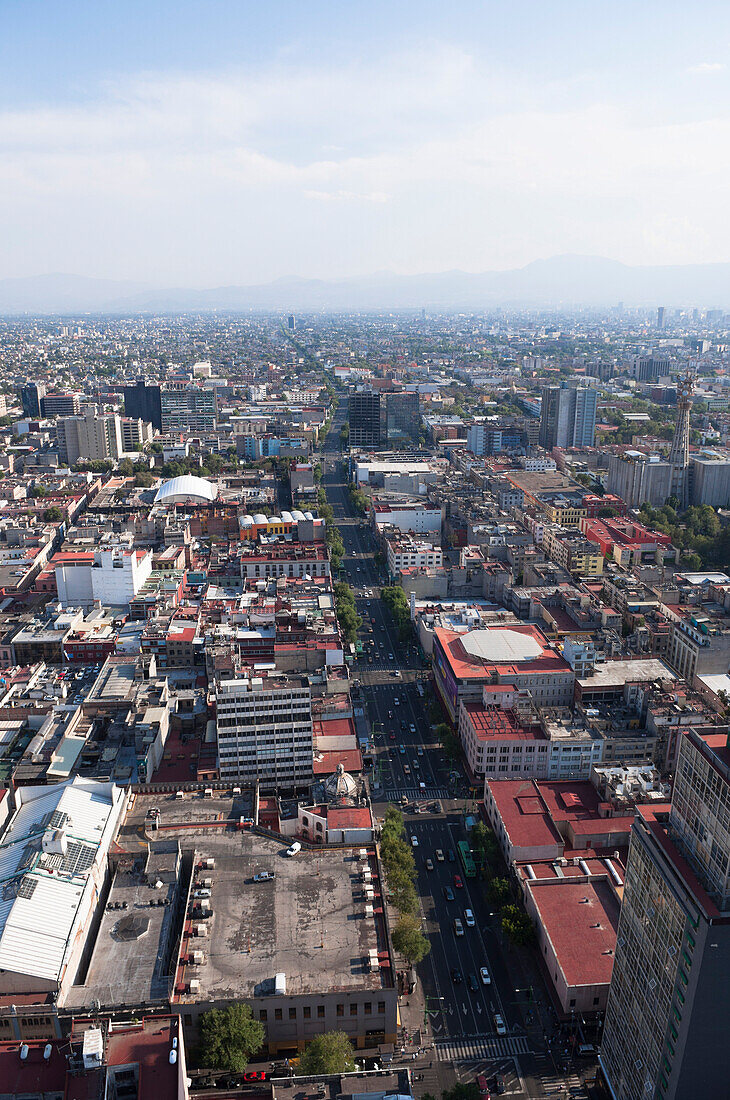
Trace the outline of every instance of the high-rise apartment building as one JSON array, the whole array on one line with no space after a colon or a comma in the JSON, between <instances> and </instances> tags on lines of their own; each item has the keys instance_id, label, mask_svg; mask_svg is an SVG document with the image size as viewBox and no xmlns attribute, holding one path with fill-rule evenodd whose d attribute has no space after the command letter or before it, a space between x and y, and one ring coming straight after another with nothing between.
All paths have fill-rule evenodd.
<instances>
[{"instance_id":1,"label":"high-rise apartment building","mask_svg":"<svg viewBox=\"0 0 730 1100\"><path fill-rule=\"evenodd\" d=\"M139 379L134 385L123 387L125 416L138 419L151 423L154 429L160 431L162 427L161 404L161 387L156 384L151 384Z\"/></svg>"},{"instance_id":2,"label":"high-rise apartment building","mask_svg":"<svg viewBox=\"0 0 730 1100\"><path fill-rule=\"evenodd\" d=\"M351 447L380 447L383 435L381 420L381 403L383 399L379 391L368 389L362 389L350 394L348 405L349 443Z\"/></svg>"},{"instance_id":3,"label":"high-rise apartment building","mask_svg":"<svg viewBox=\"0 0 730 1100\"><path fill-rule=\"evenodd\" d=\"M41 416L42 412L42 400L46 393L45 384L34 382L26 382L19 390L23 413L26 417L35 419Z\"/></svg>"},{"instance_id":4,"label":"high-rise apartment building","mask_svg":"<svg viewBox=\"0 0 730 1100\"><path fill-rule=\"evenodd\" d=\"M547 386L542 389L539 444L547 450L557 447L590 447L594 445L597 398L597 391L592 387L573 387Z\"/></svg>"},{"instance_id":5,"label":"high-rise apartment building","mask_svg":"<svg viewBox=\"0 0 730 1100\"><path fill-rule=\"evenodd\" d=\"M629 365L628 373L638 381L652 381L660 377L669 377L671 362L668 358L660 358L653 355L635 356Z\"/></svg>"},{"instance_id":6,"label":"high-rise apartment building","mask_svg":"<svg viewBox=\"0 0 730 1100\"><path fill-rule=\"evenodd\" d=\"M214 431L217 425L216 389L182 383L166 385L160 392L162 432L177 431L205 432Z\"/></svg>"},{"instance_id":7,"label":"high-rise apartment building","mask_svg":"<svg viewBox=\"0 0 730 1100\"><path fill-rule=\"evenodd\" d=\"M727 1096L728 1080L725 1050L730 1019L727 1007L727 976L730 971L730 752L725 734L702 737L692 729L682 735L671 806L640 806L632 832L600 1060L614 1100L679 1100L686 1097Z\"/></svg>"},{"instance_id":8,"label":"high-rise apartment building","mask_svg":"<svg viewBox=\"0 0 730 1100\"><path fill-rule=\"evenodd\" d=\"M120 419L123 449L124 452L130 452L138 449L151 442L153 437L152 424L139 418L124 417Z\"/></svg>"},{"instance_id":9,"label":"high-rise apartment building","mask_svg":"<svg viewBox=\"0 0 730 1100\"><path fill-rule=\"evenodd\" d=\"M313 775L313 736L310 687L305 677L244 678L217 681L216 692L217 734L220 777L252 783L257 780L262 788L270 790L292 790L309 785Z\"/></svg>"},{"instance_id":10,"label":"high-rise apartment building","mask_svg":"<svg viewBox=\"0 0 730 1100\"><path fill-rule=\"evenodd\" d=\"M72 465L82 459L101 461L118 458L124 452L120 418L117 414L98 416L91 413L81 416L60 418L56 425L58 451L60 460L68 465Z\"/></svg>"}]
</instances>

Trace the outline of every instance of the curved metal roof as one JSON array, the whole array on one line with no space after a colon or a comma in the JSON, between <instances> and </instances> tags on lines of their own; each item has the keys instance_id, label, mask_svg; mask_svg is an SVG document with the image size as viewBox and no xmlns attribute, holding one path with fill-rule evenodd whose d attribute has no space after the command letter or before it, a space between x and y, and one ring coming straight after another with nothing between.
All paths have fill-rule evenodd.
<instances>
[{"instance_id":1,"label":"curved metal roof","mask_svg":"<svg viewBox=\"0 0 730 1100\"><path fill-rule=\"evenodd\" d=\"M209 481L192 475L182 475L164 482L154 497L154 503L182 503L190 500L194 501L209 502L214 500L217 495L217 487Z\"/></svg>"}]
</instances>

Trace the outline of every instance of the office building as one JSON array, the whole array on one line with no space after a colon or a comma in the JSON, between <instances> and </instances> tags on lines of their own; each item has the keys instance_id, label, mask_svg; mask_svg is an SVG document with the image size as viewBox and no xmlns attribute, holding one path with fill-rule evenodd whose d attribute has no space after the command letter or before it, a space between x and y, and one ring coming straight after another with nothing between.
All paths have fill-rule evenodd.
<instances>
[{"instance_id":1,"label":"office building","mask_svg":"<svg viewBox=\"0 0 730 1100\"><path fill-rule=\"evenodd\" d=\"M730 971L730 753L724 733L703 737L691 729L681 739L671 804L640 806L632 832L600 1060L614 1100L635 1100L639 1097L667 1100L696 1096L717 1097L727 1095L727 975Z\"/></svg>"},{"instance_id":2,"label":"office building","mask_svg":"<svg viewBox=\"0 0 730 1100\"><path fill-rule=\"evenodd\" d=\"M671 364L669 358L662 358L652 355L634 356L628 366L628 373L639 382L653 381L660 377L669 376Z\"/></svg>"},{"instance_id":3,"label":"office building","mask_svg":"<svg viewBox=\"0 0 730 1100\"><path fill-rule=\"evenodd\" d=\"M116 414L100 416L90 413L83 416L59 418L56 425L59 460L70 466L82 459L97 461L118 459L124 451L120 418Z\"/></svg>"},{"instance_id":4,"label":"office building","mask_svg":"<svg viewBox=\"0 0 730 1100\"><path fill-rule=\"evenodd\" d=\"M296 319L293 314L288 316L288 330L293 333L296 329Z\"/></svg>"},{"instance_id":5,"label":"office building","mask_svg":"<svg viewBox=\"0 0 730 1100\"><path fill-rule=\"evenodd\" d=\"M710 453L695 457L690 458L690 472L691 496L692 504L697 505L707 504L716 507L730 507L730 461L717 455Z\"/></svg>"},{"instance_id":6,"label":"office building","mask_svg":"<svg viewBox=\"0 0 730 1100\"><path fill-rule=\"evenodd\" d=\"M162 430L161 396L161 387L156 384L151 384L139 379L134 385L123 387L125 416L149 422L158 431Z\"/></svg>"},{"instance_id":7,"label":"office building","mask_svg":"<svg viewBox=\"0 0 730 1100\"><path fill-rule=\"evenodd\" d=\"M123 547L105 547L97 550L62 552L56 555L53 560L59 602L62 607L92 607L97 600L104 607L128 607L152 573L152 552L148 550L136 550Z\"/></svg>"},{"instance_id":8,"label":"office building","mask_svg":"<svg viewBox=\"0 0 730 1100\"><path fill-rule=\"evenodd\" d=\"M160 392L162 432L176 431L207 432L215 430L217 423L217 413L216 392L214 388L206 388L201 386L184 384L173 384L164 387Z\"/></svg>"},{"instance_id":9,"label":"office building","mask_svg":"<svg viewBox=\"0 0 730 1100\"><path fill-rule=\"evenodd\" d=\"M350 394L348 403L349 445L354 448L376 448L380 447L383 435L381 420L381 404L383 399L378 391L367 389L363 389Z\"/></svg>"},{"instance_id":10,"label":"office building","mask_svg":"<svg viewBox=\"0 0 730 1100\"><path fill-rule=\"evenodd\" d=\"M54 392L43 395L40 401L42 415L46 417L70 417L79 415L81 406L79 393L66 393Z\"/></svg>"},{"instance_id":11,"label":"office building","mask_svg":"<svg viewBox=\"0 0 730 1100\"><path fill-rule=\"evenodd\" d=\"M39 418L42 414L42 400L46 393L45 384L34 382L27 382L20 388L19 392L24 416L33 419Z\"/></svg>"},{"instance_id":12,"label":"office building","mask_svg":"<svg viewBox=\"0 0 730 1100\"><path fill-rule=\"evenodd\" d=\"M555 447L589 447L594 446L597 396L595 388L547 386L542 389L539 443L548 451Z\"/></svg>"},{"instance_id":13,"label":"office building","mask_svg":"<svg viewBox=\"0 0 730 1100\"><path fill-rule=\"evenodd\" d=\"M399 391L385 394L386 416L386 428L387 442L392 443L401 440L417 441L420 429L420 418L419 395L418 391Z\"/></svg>"},{"instance_id":14,"label":"office building","mask_svg":"<svg viewBox=\"0 0 730 1100\"><path fill-rule=\"evenodd\" d=\"M216 686L217 736L220 774L222 779L251 783L258 781L262 788L273 790L292 790L307 786L313 778L313 735L310 686L306 678L282 678L244 677L219 681Z\"/></svg>"},{"instance_id":15,"label":"office building","mask_svg":"<svg viewBox=\"0 0 730 1100\"><path fill-rule=\"evenodd\" d=\"M669 462L661 460L659 456L637 451L626 451L623 455L612 454L608 456L608 466L607 487L610 493L617 495L631 508L639 508L644 501L655 507L663 506L671 491L672 467Z\"/></svg>"},{"instance_id":16,"label":"office building","mask_svg":"<svg viewBox=\"0 0 730 1100\"><path fill-rule=\"evenodd\" d=\"M663 305L657 308L657 328L661 330L666 327L666 309Z\"/></svg>"}]
</instances>

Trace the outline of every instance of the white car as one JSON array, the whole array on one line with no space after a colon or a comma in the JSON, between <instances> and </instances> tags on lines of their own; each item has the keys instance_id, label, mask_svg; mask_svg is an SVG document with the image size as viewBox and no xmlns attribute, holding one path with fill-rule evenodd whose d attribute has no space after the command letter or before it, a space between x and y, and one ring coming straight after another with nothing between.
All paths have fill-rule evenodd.
<instances>
[{"instance_id":1,"label":"white car","mask_svg":"<svg viewBox=\"0 0 730 1100\"><path fill-rule=\"evenodd\" d=\"M506 1035L506 1027L502 1016L498 1013L494 1013L494 1022L495 1028L497 1035L502 1036Z\"/></svg>"},{"instance_id":2,"label":"white car","mask_svg":"<svg viewBox=\"0 0 730 1100\"><path fill-rule=\"evenodd\" d=\"M211 896L211 890L207 888L203 888L195 890L193 895L195 899L209 899Z\"/></svg>"},{"instance_id":3,"label":"white car","mask_svg":"<svg viewBox=\"0 0 730 1100\"><path fill-rule=\"evenodd\" d=\"M472 910L467 908L464 912L464 919L467 926L471 928L475 926L475 919Z\"/></svg>"},{"instance_id":4,"label":"white car","mask_svg":"<svg viewBox=\"0 0 730 1100\"><path fill-rule=\"evenodd\" d=\"M439 849L437 849L435 853L437 861L442 862L444 861L444 855L443 850Z\"/></svg>"},{"instance_id":5,"label":"white car","mask_svg":"<svg viewBox=\"0 0 730 1100\"><path fill-rule=\"evenodd\" d=\"M480 970L480 974L481 980L484 985L491 985L491 977L489 971L487 967L482 967Z\"/></svg>"},{"instance_id":6,"label":"white car","mask_svg":"<svg viewBox=\"0 0 730 1100\"><path fill-rule=\"evenodd\" d=\"M413 848L418 847L419 841L418 843L418 839L416 835L412 835L411 838L411 843Z\"/></svg>"},{"instance_id":7,"label":"white car","mask_svg":"<svg viewBox=\"0 0 730 1100\"><path fill-rule=\"evenodd\" d=\"M294 856L301 851L301 843L296 841L286 850L286 855L290 857Z\"/></svg>"}]
</instances>

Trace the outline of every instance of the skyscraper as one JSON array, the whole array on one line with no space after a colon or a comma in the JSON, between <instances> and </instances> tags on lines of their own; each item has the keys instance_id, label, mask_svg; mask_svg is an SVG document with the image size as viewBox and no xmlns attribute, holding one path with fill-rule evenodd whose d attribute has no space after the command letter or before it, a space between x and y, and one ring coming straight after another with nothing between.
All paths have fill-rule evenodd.
<instances>
[{"instance_id":1,"label":"skyscraper","mask_svg":"<svg viewBox=\"0 0 730 1100\"><path fill-rule=\"evenodd\" d=\"M664 306L660 306L657 310L657 329L664 329L666 326L666 310Z\"/></svg>"},{"instance_id":2,"label":"skyscraper","mask_svg":"<svg viewBox=\"0 0 730 1100\"><path fill-rule=\"evenodd\" d=\"M597 398L596 390L592 387L564 387L551 385L542 388L542 400L539 441L540 445L547 450L557 447L589 447L594 445Z\"/></svg>"},{"instance_id":3,"label":"skyscraper","mask_svg":"<svg viewBox=\"0 0 730 1100\"><path fill-rule=\"evenodd\" d=\"M349 443L351 447L379 447L383 433L381 429L381 395L378 391L370 389L363 389L350 394L348 405Z\"/></svg>"},{"instance_id":4,"label":"skyscraper","mask_svg":"<svg viewBox=\"0 0 730 1100\"><path fill-rule=\"evenodd\" d=\"M125 415L129 417L149 422L156 430L160 431L162 427L161 400L161 387L156 384L150 384L141 379L130 386L125 386L123 391Z\"/></svg>"},{"instance_id":5,"label":"skyscraper","mask_svg":"<svg viewBox=\"0 0 730 1100\"><path fill-rule=\"evenodd\" d=\"M32 382L27 382L20 389L20 395L23 412L26 417L33 418L37 418L41 416L41 404L46 391L45 387L42 383Z\"/></svg>"},{"instance_id":6,"label":"skyscraper","mask_svg":"<svg viewBox=\"0 0 730 1100\"><path fill-rule=\"evenodd\" d=\"M689 465L690 414L695 378L688 372L677 379L677 416L674 433L670 450L669 461L672 470L671 479L671 494L677 498L681 509L686 509L690 504Z\"/></svg>"},{"instance_id":7,"label":"skyscraper","mask_svg":"<svg viewBox=\"0 0 730 1100\"><path fill-rule=\"evenodd\" d=\"M720 1097L728 1094L726 1045L730 1014L727 997L727 976L730 971L730 754L725 733L703 737L691 729L682 736L671 806L640 806L632 832L600 1060L614 1100L678 1100L685 1097Z\"/></svg>"}]
</instances>

